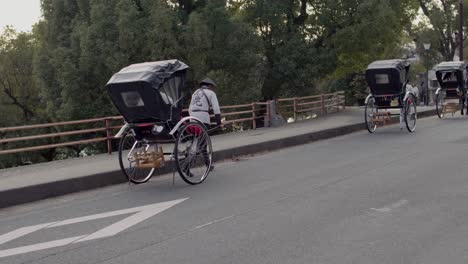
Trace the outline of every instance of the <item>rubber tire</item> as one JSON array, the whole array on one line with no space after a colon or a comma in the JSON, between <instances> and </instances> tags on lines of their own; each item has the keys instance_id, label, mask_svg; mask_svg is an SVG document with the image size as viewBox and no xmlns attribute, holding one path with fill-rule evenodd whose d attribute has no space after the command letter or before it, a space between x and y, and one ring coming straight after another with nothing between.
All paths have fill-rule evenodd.
<instances>
[{"instance_id":1,"label":"rubber tire","mask_svg":"<svg viewBox=\"0 0 468 264\"><path fill-rule=\"evenodd\" d=\"M405 109L404 116L407 129L411 133L415 131L417 122L417 111L415 97L412 95L406 99L404 107L405 107ZM414 127L412 128L410 128L407 112L409 107L408 103L411 98L412 103L412 107L414 107L415 115L415 120Z\"/></svg>"},{"instance_id":2,"label":"rubber tire","mask_svg":"<svg viewBox=\"0 0 468 264\"><path fill-rule=\"evenodd\" d=\"M373 101L374 102L374 106L375 108L375 99L374 97L370 97L365 106L365 116L364 114L365 120L365 124L367 129L369 133L374 133L376 131L377 127L378 126L374 124L374 128L369 127L368 118L368 113L367 115L368 110L368 106L371 101Z\"/></svg>"},{"instance_id":3,"label":"rubber tire","mask_svg":"<svg viewBox=\"0 0 468 264\"><path fill-rule=\"evenodd\" d=\"M130 130L127 130L122 136L120 139L119 144L119 148L118 155L119 163L122 173L123 173L127 180L135 184L140 184L148 182L151 178L152 177L155 170L156 169L152 169L150 173L146 176L144 180L141 180L143 181L133 179L128 175L123 163L123 155L125 139L130 135Z\"/></svg>"},{"instance_id":4,"label":"rubber tire","mask_svg":"<svg viewBox=\"0 0 468 264\"><path fill-rule=\"evenodd\" d=\"M189 122L181 127L177 136L174 148L174 155L176 166L178 173L183 180L188 184L192 185L196 185L201 183L206 180L210 172L210 168L213 164L211 140L208 134L206 127L202 124L198 122ZM180 160L178 156L179 154L177 150L181 140L182 133L187 127L193 125L197 125L201 127L203 129L203 133L206 133L207 137L207 145L210 156L211 154L210 166L204 174L203 178L199 181L194 182L189 179L189 178L185 176L184 172L182 170L181 165L178 160Z\"/></svg>"},{"instance_id":5,"label":"rubber tire","mask_svg":"<svg viewBox=\"0 0 468 264\"><path fill-rule=\"evenodd\" d=\"M441 109L439 108L439 104L438 102L440 98L440 93L436 95L436 99L435 101L436 107L436 111L437 115L441 120L444 116L443 109ZM443 103L442 101L441 105L442 107Z\"/></svg>"}]
</instances>

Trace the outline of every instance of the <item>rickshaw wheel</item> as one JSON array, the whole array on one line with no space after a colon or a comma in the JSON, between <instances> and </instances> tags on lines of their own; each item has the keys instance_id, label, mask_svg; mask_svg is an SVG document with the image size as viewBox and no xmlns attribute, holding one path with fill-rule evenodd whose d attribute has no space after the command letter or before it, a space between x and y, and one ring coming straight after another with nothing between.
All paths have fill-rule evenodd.
<instances>
[{"instance_id":1,"label":"rickshaw wheel","mask_svg":"<svg viewBox=\"0 0 468 264\"><path fill-rule=\"evenodd\" d=\"M435 101L436 107L436 111L439 118L443 118L444 116L443 107L444 99L444 95L442 90L441 92L436 95L436 99Z\"/></svg>"},{"instance_id":2,"label":"rickshaw wheel","mask_svg":"<svg viewBox=\"0 0 468 264\"><path fill-rule=\"evenodd\" d=\"M123 173L129 181L135 184L139 184L147 182L152 176L156 168L143 168L135 166L137 162L134 154L150 149L151 145L142 141L137 141L134 136L132 130L128 130L121 138L119 144L119 161L120 167Z\"/></svg>"},{"instance_id":3,"label":"rickshaw wheel","mask_svg":"<svg viewBox=\"0 0 468 264\"><path fill-rule=\"evenodd\" d=\"M182 179L187 183L193 185L201 183L205 180L209 173L212 165L212 146L211 141L205 126L197 122L189 122L181 127L177 136L175 145L174 154L177 170Z\"/></svg>"},{"instance_id":4,"label":"rickshaw wheel","mask_svg":"<svg viewBox=\"0 0 468 264\"><path fill-rule=\"evenodd\" d=\"M468 108L466 112L465 111L465 107L468 103L467 101L467 97L466 92L463 94L462 94L459 100L460 102L460 106L461 114L462 116L466 114L467 116L468 114Z\"/></svg>"},{"instance_id":5,"label":"rickshaw wheel","mask_svg":"<svg viewBox=\"0 0 468 264\"><path fill-rule=\"evenodd\" d=\"M412 95L406 99L404 107L405 107L405 120L406 126L409 132L414 132L416 127L417 115L417 110L416 108L415 97Z\"/></svg>"},{"instance_id":6,"label":"rickshaw wheel","mask_svg":"<svg viewBox=\"0 0 468 264\"><path fill-rule=\"evenodd\" d=\"M375 105L375 99L374 97L370 97L366 104L365 109L365 119L366 127L370 134L375 132L377 128L377 124L374 122L375 114L376 116L378 110L377 109Z\"/></svg>"}]
</instances>

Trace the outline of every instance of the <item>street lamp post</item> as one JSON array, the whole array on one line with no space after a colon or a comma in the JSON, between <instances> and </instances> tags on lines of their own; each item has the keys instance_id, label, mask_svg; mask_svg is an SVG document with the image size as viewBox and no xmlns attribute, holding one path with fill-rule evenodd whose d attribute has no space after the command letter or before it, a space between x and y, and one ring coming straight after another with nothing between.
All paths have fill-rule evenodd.
<instances>
[{"instance_id":1,"label":"street lamp post","mask_svg":"<svg viewBox=\"0 0 468 264\"><path fill-rule=\"evenodd\" d=\"M426 106L429 104L429 51L431 47L431 43L423 43L424 48L426 52L426 84L424 90L425 88L425 95L423 99Z\"/></svg>"},{"instance_id":2,"label":"street lamp post","mask_svg":"<svg viewBox=\"0 0 468 264\"><path fill-rule=\"evenodd\" d=\"M459 49L460 47L459 53L460 61L463 61L464 59L463 51L464 47L463 38L463 28L464 12L463 1L465 0L459 0L459 15L460 19L459 26L459 40L460 44Z\"/></svg>"}]
</instances>

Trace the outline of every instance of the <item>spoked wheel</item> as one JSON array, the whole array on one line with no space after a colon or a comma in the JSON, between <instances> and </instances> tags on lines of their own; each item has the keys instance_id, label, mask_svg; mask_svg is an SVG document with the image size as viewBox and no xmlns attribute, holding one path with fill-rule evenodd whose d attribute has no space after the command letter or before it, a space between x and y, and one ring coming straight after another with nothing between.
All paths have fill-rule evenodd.
<instances>
[{"instance_id":1,"label":"spoked wheel","mask_svg":"<svg viewBox=\"0 0 468 264\"><path fill-rule=\"evenodd\" d=\"M186 124L180 128L176 141L174 152L177 170L181 177L186 183L194 185L201 183L205 180L209 173L212 165L212 147L210 138L206 129L203 125L199 123L192 122Z\"/></svg>"},{"instance_id":2,"label":"spoked wheel","mask_svg":"<svg viewBox=\"0 0 468 264\"><path fill-rule=\"evenodd\" d=\"M464 100L464 106L466 107L465 110L466 110L465 114L468 115L468 91L466 90L465 89Z\"/></svg>"},{"instance_id":3,"label":"spoked wheel","mask_svg":"<svg viewBox=\"0 0 468 264\"><path fill-rule=\"evenodd\" d=\"M444 107L445 95L445 91L440 91L436 96L435 105L436 103L436 111L439 118L443 118L444 116Z\"/></svg>"},{"instance_id":4,"label":"spoked wheel","mask_svg":"<svg viewBox=\"0 0 468 264\"><path fill-rule=\"evenodd\" d=\"M375 99L374 97L370 97L366 104L365 109L365 121L367 129L370 132L368 133L373 133L376 131L377 125L374 120L378 111L378 110L375 104Z\"/></svg>"},{"instance_id":5,"label":"spoked wheel","mask_svg":"<svg viewBox=\"0 0 468 264\"><path fill-rule=\"evenodd\" d=\"M465 102L464 106L466 107L466 112L465 112L467 116L468 114L468 93L466 90L465 95L465 101L463 102Z\"/></svg>"},{"instance_id":6,"label":"spoked wheel","mask_svg":"<svg viewBox=\"0 0 468 264\"><path fill-rule=\"evenodd\" d=\"M414 96L410 96L406 99L405 104L405 120L406 126L409 132L414 132L416 127L417 115L416 104Z\"/></svg>"},{"instance_id":7,"label":"spoked wheel","mask_svg":"<svg viewBox=\"0 0 468 264\"><path fill-rule=\"evenodd\" d=\"M119 144L119 163L122 171L129 181L136 184L146 183L152 176L156 168L142 168L137 166L136 154L144 152L149 150L152 146L148 143L141 141L137 141L135 138L132 130L128 130L122 137Z\"/></svg>"}]
</instances>

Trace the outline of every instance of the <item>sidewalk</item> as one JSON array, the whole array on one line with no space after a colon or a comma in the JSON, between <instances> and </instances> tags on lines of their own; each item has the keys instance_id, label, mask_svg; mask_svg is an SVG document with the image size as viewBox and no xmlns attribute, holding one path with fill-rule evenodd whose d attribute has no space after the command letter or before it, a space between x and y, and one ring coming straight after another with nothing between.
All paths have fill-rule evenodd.
<instances>
[{"instance_id":1,"label":"sidewalk","mask_svg":"<svg viewBox=\"0 0 468 264\"><path fill-rule=\"evenodd\" d=\"M117 152L111 155L104 154L88 157L71 159L8 169L0 170L0 208L26 203L79 191L88 190L115 184L126 182L125 178L120 171L118 163ZM343 135L366 129L364 124L363 108L349 108L341 112L314 119L302 121L275 128L265 128L215 136L212 139L214 151L214 160L218 161L228 159L233 157L275 150L282 148L289 147ZM421 118L435 115L435 109L420 107L418 111L418 117Z\"/></svg>"}]
</instances>

